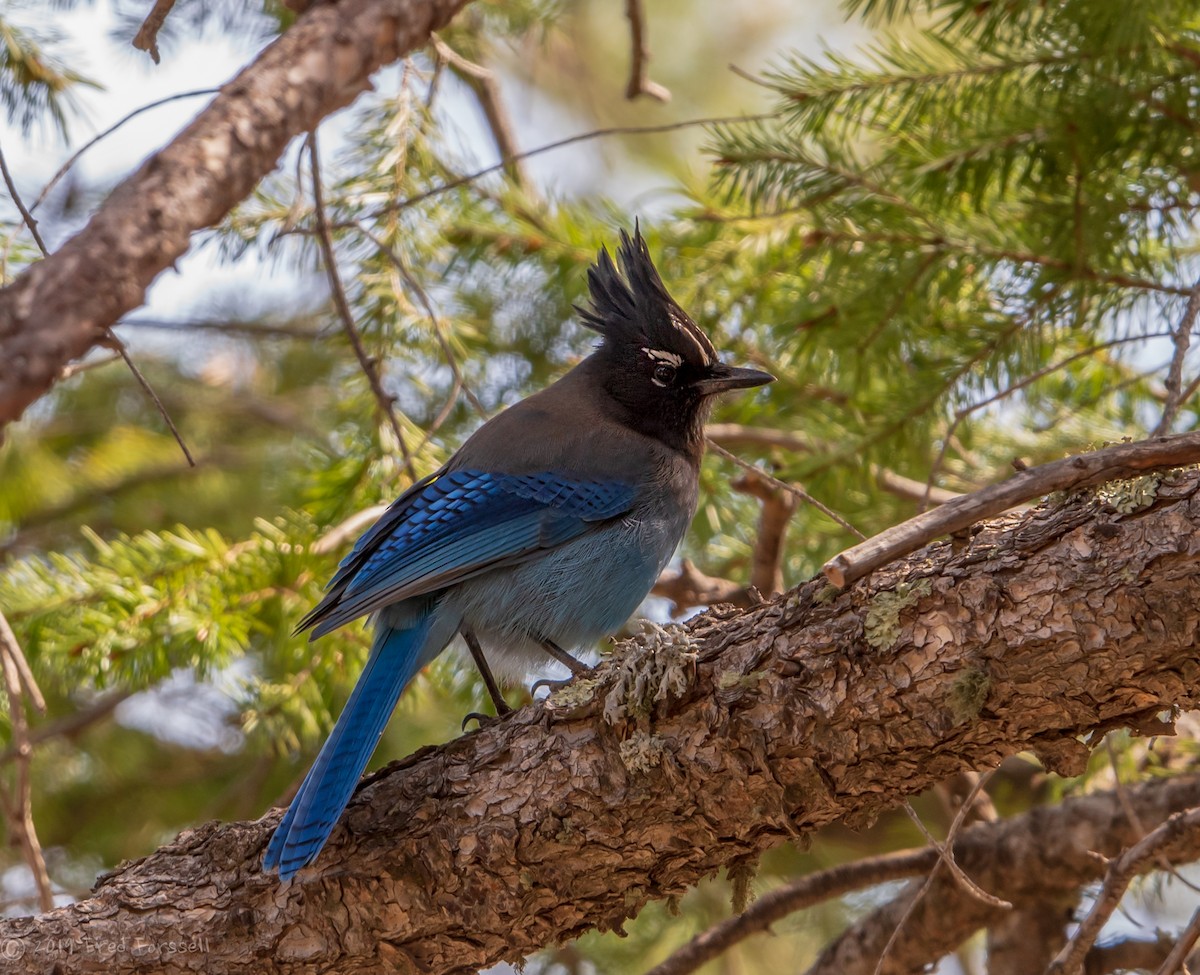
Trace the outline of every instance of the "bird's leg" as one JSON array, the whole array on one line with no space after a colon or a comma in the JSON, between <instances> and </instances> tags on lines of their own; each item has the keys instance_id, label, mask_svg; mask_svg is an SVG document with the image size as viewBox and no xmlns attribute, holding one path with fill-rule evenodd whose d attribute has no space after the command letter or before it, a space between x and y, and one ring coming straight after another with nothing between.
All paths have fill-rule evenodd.
<instances>
[{"instance_id":1,"label":"bird's leg","mask_svg":"<svg viewBox=\"0 0 1200 975\"><path fill-rule=\"evenodd\" d=\"M496 710L496 716L501 717L513 711L504 698L486 660L481 647L473 633L463 630L461 632L473 659L481 675ZM465 716L462 723L463 731L470 720L475 719L482 725L490 717L479 713L473 712Z\"/></svg>"},{"instance_id":2,"label":"bird's leg","mask_svg":"<svg viewBox=\"0 0 1200 975\"><path fill-rule=\"evenodd\" d=\"M549 639L541 639L541 644L547 653L555 659L566 666L571 672L571 677L563 680L547 679L540 679L534 682L529 690L532 696L540 687L548 687L552 692L568 684L576 677L587 672L590 668Z\"/></svg>"},{"instance_id":3,"label":"bird's leg","mask_svg":"<svg viewBox=\"0 0 1200 975\"><path fill-rule=\"evenodd\" d=\"M574 677L587 672L591 668L564 650L551 640L542 638L541 644L548 654L561 663L568 667Z\"/></svg>"}]
</instances>

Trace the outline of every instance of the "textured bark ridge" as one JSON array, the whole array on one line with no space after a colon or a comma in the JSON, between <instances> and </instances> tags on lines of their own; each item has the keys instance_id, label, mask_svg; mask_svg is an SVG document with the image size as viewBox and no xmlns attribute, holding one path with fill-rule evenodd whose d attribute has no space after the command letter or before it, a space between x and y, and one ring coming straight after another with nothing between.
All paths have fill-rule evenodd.
<instances>
[{"instance_id":1,"label":"textured bark ridge","mask_svg":"<svg viewBox=\"0 0 1200 975\"><path fill-rule=\"evenodd\" d=\"M66 365L104 339L108 328L124 313L140 305L150 282L188 249L192 232L214 225L273 169L289 141L368 89L372 72L426 42L468 0L342 0L314 7L224 88L207 108L165 148L152 156L103 203L82 231L46 259L29 268L0 293L0 430L53 385Z\"/></svg>"},{"instance_id":2,"label":"textured bark ridge","mask_svg":"<svg viewBox=\"0 0 1200 975\"><path fill-rule=\"evenodd\" d=\"M1073 496L983 527L967 539L935 544L842 593L817 580L749 612L713 610L684 627L648 635L590 676L501 722L386 768L362 786L320 860L288 885L260 872L259 861L277 812L256 823L210 824L185 833L169 846L104 878L91 899L46 915L0 922L0 946L18 957L11 971L107 972L453 972L475 970L593 928L616 928L649 900L680 892L720 867L836 820L865 826L883 810L961 769L986 767L1019 750L1034 749L1053 769L1079 771L1088 753L1078 737L1117 725L1164 733L1171 708L1197 705L1200 604L1200 474L1190 470ZM169 943L200 945L203 950L168 952Z\"/></svg>"}]
</instances>

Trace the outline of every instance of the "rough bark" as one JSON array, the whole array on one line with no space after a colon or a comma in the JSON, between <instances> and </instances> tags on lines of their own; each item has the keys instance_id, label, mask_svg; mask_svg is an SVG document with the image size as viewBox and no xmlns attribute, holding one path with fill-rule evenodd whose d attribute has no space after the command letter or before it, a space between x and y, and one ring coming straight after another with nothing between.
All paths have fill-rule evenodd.
<instances>
[{"instance_id":1,"label":"rough bark","mask_svg":"<svg viewBox=\"0 0 1200 975\"><path fill-rule=\"evenodd\" d=\"M842 593L816 580L750 612L712 610L687 625L695 656L679 656L684 631L642 641L568 689L440 748L424 750L368 779L318 862L288 885L260 872L258 861L278 813L254 823L208 824L103 879L91 899L38 917L0 921L0 944L140 944L143 951L59 951L58 972L454 972L478 969L595 928L615 928L651 899L676 894L719 868L836 820L856 826L962 769L988 766L1017 751L1033 749L1053 768L1075 773L1087 757L1079 737L1119 725L1164 733L1160 712L1200 702L1200 661L1195 654L1200 612L1200 473L1191 470L1129 492L1145 508L1122 516L1085 494L986 526L965 542L936 544ZM199 942L205 950L167 954L160 944ZM13 971L44 971L45 956Z\"/></svg>"},{"instance_id":2,"label":"rough bark","mask_svg":"<svg viewBox=\"0 0 1200 975\"><path fill-rule=\"evenodd\" d=\"M188 249L192 232L214 225L270 171L292 138L313 128L323 117L348 104L370 86L370 74L426 42L468 0L343 0L314 7L226 86L190 125L114 190L79 233L49 257L30 267L0 293L0 430L57 381L66 365L99 343L121 315L141 304L148 284Z\"/></svg>"}]
</instances>

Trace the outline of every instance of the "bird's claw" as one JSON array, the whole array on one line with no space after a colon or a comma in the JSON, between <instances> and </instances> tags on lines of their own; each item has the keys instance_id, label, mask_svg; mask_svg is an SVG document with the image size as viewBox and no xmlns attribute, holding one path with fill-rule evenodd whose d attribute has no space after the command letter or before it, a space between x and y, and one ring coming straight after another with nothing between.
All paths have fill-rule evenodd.
<instances>
[{"instance_id":1,"label":"bird's claw","mask_svg":"<svg viewBox=\"0 0 1200 975\"><path fill-rule=\"evenodd\" d=\"M530 688L530 694L532 698L535 695L539 688L544 687L548 688L551 694L560 689L570 684L574 679L576 675L563 679L553 679L545 678L535 681Z\"/></svg>"},{"instance_id":2,"label":"bird's claw","mask_svg":"<svg viewBox=\"0 0 1200 975\"><path fill-rule=\"evenodd\" d=\"M477 722L480 729L513 713L514 709L501 700L493 703L497 704L497 714L491 715L479 712L471 712L464 716L460 727L464 733L467 729L467 725L473 720Z\"/></svg>"}]
</instances>

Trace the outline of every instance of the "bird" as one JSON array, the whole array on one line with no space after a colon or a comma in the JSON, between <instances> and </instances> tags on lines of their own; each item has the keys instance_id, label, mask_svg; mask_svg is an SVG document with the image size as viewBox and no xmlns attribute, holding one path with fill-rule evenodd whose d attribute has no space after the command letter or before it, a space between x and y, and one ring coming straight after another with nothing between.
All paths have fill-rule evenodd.
<instances>
[{"instance_id":1,"label":"bird","mask_svg":"<svg viewBox=\"0 0 1200 975\"><path fill-rule=\"evenodd\" d=\"M673 555L696 511L706 418L718 393L767 385L775 377L761 370L722 364L710 339L668 293L637 223L632 236L622 229L616 264L604 246L587 274L589 305L576 308L582 323L600 335L598 346L557 381L497 414L474 432L443 467L406 490L357 541L328 584L325 595L296 628L314 638L368 615L375 629L367 662L336 724L268 843L262 867L288 880L318 856L347 805L405 685L461 633L500 715L509 711L491 669L523 675L553 657L576 674L587 669L572 653L616 632L633 614Z\"/></svg>"}]
</instances>

